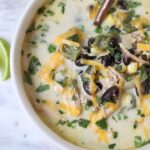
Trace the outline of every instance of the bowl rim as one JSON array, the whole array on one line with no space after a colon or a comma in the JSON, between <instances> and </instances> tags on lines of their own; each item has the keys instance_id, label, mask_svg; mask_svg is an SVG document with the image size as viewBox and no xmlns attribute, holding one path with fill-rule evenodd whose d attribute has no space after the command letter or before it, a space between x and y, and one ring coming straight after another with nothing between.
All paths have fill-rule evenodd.
<instances>
[{"instance_id":1,"label":"bowl rim","mask_svg":"<svg viewBox=\"0 0 150 150\"><path fill-rule=\"evenodd\" d=\"M28 98L24 88L24 86L22 78L21 63L17 63L20 62L21 62L21 54L22 46L26 30L31 21L38 9L39 8L40 8L45 1L46 0L31 0L25 9L22 15L21 16L15 31L14 37L11 44L11 52L10 61L11 75L11 79L17 98L23 109L25 113L30 119L39 129L44 132L54 144L62 149L67 150L73 149L76 150L82 150L85 148L82 148L73 144L70 142L62 138L49 128L46 125L40 118L34 109L29 101L29 98Z\"/></svg>"}]
</instances>

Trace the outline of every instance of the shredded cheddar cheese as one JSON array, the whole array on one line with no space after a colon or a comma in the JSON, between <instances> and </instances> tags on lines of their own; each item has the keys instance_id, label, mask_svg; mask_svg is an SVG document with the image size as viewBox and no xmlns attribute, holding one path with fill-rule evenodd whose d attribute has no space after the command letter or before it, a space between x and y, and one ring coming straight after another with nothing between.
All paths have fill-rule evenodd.
<instances>
[{"instance_id":1,"label":"shredded cheddar cheese","mask_svg":"<svg viewBox=\"0 0 150 150\"><path fill-rule=\"evenodd\" d=\"M137 49L143 51L150 51L150 44L141 43L137 43Z\"/></svg>"},{"instance_id":2,"label":"shredded cheddar cheese","mask_svg":"<svg viewBox=\"0 0 150 150\"><path fill-rule=\"evenodd\" d=\"M49 63L42 66L40 72L39 70L39 75L42 81L52 84L54 84L54 82L51 78L50 73L53 69L57 69L60 65L64 64L64 59L63 55L61 55L59 51L56 51L52 56L50 59Z\"/></svg>"},{"instance_id":3,"label":"shredded cheddar cheese","mask_svg":"<svg viewBox=\"0 0 150 150\"><path fill-rule=\"evenodd\" d=\"M105 116L105 113L102 111L98 111L100 112L94 113L91 112L90 116L90 120L91 122L90 127L96 132L98 136L98 140L102 142L108 143L109 142L108 138L107 131L103 130L96 126L95 122L96 124L96 120L97 121L101 119Z\"/></svg>"},{"instance_id":4,"label":"shredded cheddar cheese","mask_svg":"<svg viewBox=\"0 0 150 150\"><path fill-rule=\"evenodd\" d=\"M73 117L78 117L80 115L81 111L82 110L78 108L80 107L69 105L70 104L61 103L58 105L60 109L66 112Z\"/></svg>"},{"instance_id":5,"label":"shredded cheddar cheese","mask_svg":"<svg viewBox=\"0 0 150 150\"><path fill-rule=\"evenodd\" d=\"M96 16L99 9L99 7L96 3L95 5L89 6L89 17L90 19L94 19Z\"/></svg>"},{"instance_id":6,"label":"shredded cheddar cheese","mask_svg":"<svg viewBox=\"0 0 150 150\"><path fill-rule=\"evenodd\" d=\"M79 29L77 28L73 28L68 31L58 36L54 39L54 44L59 45L66 39L71 36L75 34L77 34L79 36L80 40L80 42L83 42L85 38L85 34Z\"/></svg>"}]
</instances>

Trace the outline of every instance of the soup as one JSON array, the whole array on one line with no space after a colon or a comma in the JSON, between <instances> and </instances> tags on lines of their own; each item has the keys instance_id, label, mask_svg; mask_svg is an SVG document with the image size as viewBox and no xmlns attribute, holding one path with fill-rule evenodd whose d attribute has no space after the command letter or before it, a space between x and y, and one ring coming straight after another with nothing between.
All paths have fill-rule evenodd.
<instances>
[{"instance_id":1,"label":"soup","mask_svg":"<svg viewBox=\"0 0 150 150\"><path fill-rule=\"evenodd\" d=\"M22 53L22 72L26 91L31 102L36 112L49 128L63 138L81 147L91 150L102 150L115 149L124 150L140 148L150 143L150 59L150 1L146 0L119 0L114 3L99 28L93 25L94 19L103 2L102 0L47 0L43 6L38 11L26 32Z\"/></svg>"}]
</instances>

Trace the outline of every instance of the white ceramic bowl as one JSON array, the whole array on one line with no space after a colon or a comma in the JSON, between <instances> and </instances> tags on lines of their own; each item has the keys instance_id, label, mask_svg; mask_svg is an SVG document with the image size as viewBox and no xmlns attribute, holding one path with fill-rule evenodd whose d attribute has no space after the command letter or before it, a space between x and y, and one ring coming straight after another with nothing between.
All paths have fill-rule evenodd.
<instances>
[{"instance_id":1,"label":"white ceramic bowl","mask_svg":"<svg viewBox=\"0 0 150 150\"><path fill-rule=\"evenodd\" d=\"M24 39L25 33L33 17L36 13L39 8L41 7L45 0L32 0L27 7L24 12L17 27L16 33L13 40L11 50L11 73L13 84L19 99L25 111L31 119L47 136L56 144L62 148L60 149L69 150L80 150L82 149L66 141L60 137L47 127L44 123L39 117L36 113L31 104L26 94L23 83L21 69L21 54L22 46Z\"/></svg>"},{"instance_id":2,"label":"white ceramic bowl","mask_svg":"<svg viewBox=\"0 0 150 150\"><path fill-rule=\"evenodd\" d=\"M11 73L13 84L19 99L25 111L33 122L52 140L55 144L61 147L61 149L66 150L83 150L83 148L78 147L66 141L53 132L50 128L47 127L44 123L39 117L33 108L29 100L25 91L23 82L22 78L21 67L21 54L22 46L24 39L25 33L33 17L36 13L39 8L41 7L45 0L32 0L27 7L24 12L24 13L21 18L17 28L16 33L13 40L11 50ZM150 146L148 145L141 150L150 150Z\"/></svg>"}]
</instances>

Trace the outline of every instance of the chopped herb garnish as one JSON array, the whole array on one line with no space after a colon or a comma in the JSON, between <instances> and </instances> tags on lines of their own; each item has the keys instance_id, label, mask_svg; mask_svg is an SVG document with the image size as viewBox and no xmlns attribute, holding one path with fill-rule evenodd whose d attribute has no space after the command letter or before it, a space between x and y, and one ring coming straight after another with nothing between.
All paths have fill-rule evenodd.
<instances>
[{"instance_id":1,"label":"chopped herb garnish","mask_svg":"<svg viewBox=\"0 0 150 150\"><path fill-rule=\"evenodd\" d=\"M140 75L142 82L146 81L148 78L148 76L145 65L143 65L140 70Z\"/></svg>"},{"instance_id":2,"label":"chopped herb garnish","mask_svg":"<svg viewBox=\"0 0 150 150\"><path fill-rule=\"evenodd\" d=\"M85 32L85 28L84 25L80 25L79 27L82 32Z\"/></svg>"},{"instance_id":3,"label":"chopped herb garnish","mask_svg":"<svg viewBox=\"0 0 150 150\"><path fill-rule=\"evenodd\" d=\"M55 72L56 73L54 69L53 69L50 74L52 80L54 80L55 76Z\"/></svg>"},{"instance_id":4,"label":"chopped herb garnish","mask_svg":"<svg viewBox=\"0 0 150 150\"><path fill-rule=\"evenodd\" d=\"M115 115L117 116L112 116L112 119L116 122L124 120L127 120L128 118L128 116L123 114L120 112L119 112Z\"/></svg>"},{"instance_id":5,"label":"chopped herb garnish","mask_svg":"<svg viewBox=\"0 0 150 150\"><path fill-rule=\"evenodd\" d=\"M127 82L128 80L128 82L132 80L132 76L130 75L125 75L124 77Z\"/></svg>"},{"instance_id":6,"label":"chopped herb garnish","mask_svg":"<svg viewBox=\"0 0 150 150\"><path fill-rule=\"evenodd\" d=\"M145 115L140 111L142 110L136 110L138 111L137 114L138 115L141 117L145 117Z\"/></svg>"},{"instance_id":7,"label":"chopped herb garnish","mask_svg":"<svg viewBox=\"0 0 150 150\"><path fill-rule=\"evenodd\" d=\"M31 58L29 63L28 72L32 75L37 74L35 73L39 70L39 66L41 66L41 64L39 60L36 56L32 56L32 58Z\"/></svg>"},{"instance_id":8,"label":"chopped herb garnish","mask_svg":"<svg viewBox=\"0 0 150 150\"><path fill-rule=\"evenodd\" d=\"M115 143L113 144L111 144L107 147L110 149L114 149L116 145Z\"/></svg>"},{"instance_id":9,"label":"chopped herb garnish","mask_svg":"<svg viewBox=\"0 0 150 150\"><path fill-rule=\"evenodd\" d=\"M62 115L65 113L61 110L59 110L59 113Z\"/></svg>"},{"instance_id":10,"label":"chopped herb garnish","mask_svg":"<svg viewBox=\"0 0 150 150\"><path fill-rule=\"evenodd\" d=\"M96 99L99 103L100 102L102 98L103 97L97 96Z\"/></svg>"},{"instance_id":11,"label":"chopped herb garnish","mask_svg":"<svg viewBox=\"0 0 150 150\"><path fill-rule=\"evenodd\" d=\"M120 65L116 66L115 68L117 71L121 71L122 70L122 66Z\"/></svg>"},{"instance_id":12,"label":"chopped herb garnish","mask_svg":"<svg viewBox=\"0 0 150 150\"><path fill-rule=\"evenodd\" d=\"M74 42L79 42L80 39L78 34L75 34L73 35L69 37L68 36L68 40L70 40Z\"/></svg>"},{"instance_id":13,"label":"chopped herb garnish","mask_svg":"<svg viewBox=\"0 0 150 150\"><path fill-rule=\"evenodd\" d=\"M92 105L93 107L93 102L90 100L88 100L85 106L85 110L88 110Z\"/></svg>"},{"instance_id":14,"label":"chopped herb garnish","mask_svg":"<svg viewBox=\"0 0 150 150\"><path fill-rule=\"evenodd\" d=\"M101 5L104 3L104 0L97 0L97 2L100 6Z\"/></svg>"},{"instance_id":15,"label":"chopped herb garnish","mask_svg":"<svg viewBox=\"0 0 150 150\"><path fill-rule=\"evenodd\" d=\"M43 92L49 90L50 86L49 88L49 85L40 85L36 90L36 92L41 93L39 92Z\"/></svg>"},{"instance_id":16,"label":"chopped herb garnish","mask_svg":"<svg viewBox=\"0 0 150 150\"><path fill-rule=\"evenodd\" d=\"M117 9L115 7L111 7L110 11L109 12L109 13L113 13L116 12Z\"/></svg>"},{"instance_id":17,"label":"chopped herb garnish","mask_svg":"<svg viewBox=\"0 0 150 150\"><path fill-rule=\"evenodd\" d=\"M113 132L113 137L115 140L118 136L118 132L114 131L116 132Z\"/></svg>"},{"instance_id":18,"label":"chopped herb garnish","mask_svg":"<svg viewBox=\"0 0 150 150\"><path fill-rule=\"evenodd\" d=\"M66 4L62 2L60 2L58 6L61 7L61 11L64 15L65 11Z\"/></svg>"},{"instance_id":19,"label":"chopped herb garnish","mask_svg":"<svg viewBox=\"0 0 150 150\"><path fill-rule=\"evenodd\" d=\"M137 121L135 121L133 127L135 129L136 129L138 125Z\"/></svg>"},{"instance_id":20,"label":"chopped herb garnish","mask_svg":"<svg viewBox=\"0 0 150 150\"><path fill-rule=\"evenodd\" d=\"M115 49L111 47L108 47L107 50L111 53L109 54L114 55L115 53Z\"/></svg>"},{"instance_id":21,"label":"chopped herb garnish","mask_svg":"<svg viewBox=\"0 0 150 150\"><path fill-rule=\"evenodd\" d=\"M53 44L50 44L48 48L49 53L51 53L55 52L57 47Z\"/></svg>"},{"instance_id":22,"label":"chopped herb garnish","mask_svg":"<svg viewBox=\"0 0 150 150\"><path fill-rule=\"evenodd\" d=\"M141 3L133 1L127 1L128 8L133 9L141 5Z\"/></svg>"},{"instance_id":23,"label":"chopped herb garnish","mask_svg":"<svg viewBox=\"0 0 150 150\"><path fill-rule=\"evenodd\" d=\"M142 137L138 136L135 136L134 141L135 146L136 148L140 148L148 144L150 144L150 140L144 141L143 142Z\"/></svg>"},{"instance_id":24,"label":"chopped herb garnish","mask_svg":"<svg viewBox=\"0 0 150 150\"><path fill-rule=\"evenodd\" d=\"M78 123L80 124L78 125L84 128L87 128L90 122L89 120L84 119L80 119Z\"/></svg>"},{"instance_id":25,"label":"chopped herb garnish","mask_svg":"<svg viewBox=\"0 0 150 150\"><path fill-rule=\"evenodd\" d=\"M55 0L48 0L48 3L51 4L55 2Z\"/></svg>"},{"instance_id":26,"label":"chopped herb garnish","mask_svg":"<svg viewBox=\"0 0 150 150\"><path fill-rule=\"evenodd\" d=\"M62 125L65 125L67 122L68 121L60 120L59 120L56 125L60 125L58 124Z\"/></svg>"},{"instance_id":27,"label":"chopped herb garnish","mask_svg":"<svg viewBox=\"0 0 150 150\"><path fill-rule=\"evenodd\" d=\"M89 120L83 119L78 119L80 120L75 120L71 121L67 120L68 121L59 120L57 124L55 125L60 125L58 124L63 125L65 125L69 127L73 128L77 127L75 126L78 122L78 125L84 128L87 128L90 122Z\"/></svg>"},{"instance_id":28,"label":"chopped herb garnish","mask_svg":"<svg viewBox=\"0 0 150 150\"><path fill-rule=\"evenodd\" d=\"M102 119L97 121L96 124L97 126L104 130L107 130L108 127L106 118L104 118Z\"/></svg>"},{"instance_id":29,"label":"chopped herb garnish","mask_svg":"<svg viewBox=\"0 0 150 150\"><path fill-rule=\"evenodd\" d=\"M24 81L30 85L32 85L32 79L29 73L25 71L24 70L23 75Z\"/></svg>"},{"instance_id":30,"label":"chopped herb garnish","mask_svg":"<svg viewBox=\"0 0 150 150\"><path fill-rule=\"evenodd\" d=\"M49 30L49 25L46 24L42 26L41 31L46 32Z\"/></svg>"},{"instance_id":31,"label":"chopped herb garnish","mask_svg":"<svg viewBox=\"0 0 150 150\"><path fill-rule=\"evenodd\" d=\"M100 26L101 27L96 27L95 32L98 33L102 33L102 27Z\"/></svg>"},{"instance_id":32,"label":"chopped herb garnish","mask_svg":"<svg viewBox=\"0 0 150 150\"><path fill-rule=\"evenodd\" d=\"M54 12L52 10L48 10L47 13L49 16L54 16Z\"/></svg>"},{"instance_id":33,"label":"chopped herb garnish","mask_svg":"<svg viewBox=\"0 0 150 150\"><path fill-rule=\"evenodd\" d=\"M35 23L33 22L27 30L26 33L29 33L35 31L36 29Z\"/></svg>"},{"instance_id":34,"label":"chopped herb garnish","mask_svg":"<svg viewBox=\"0 0 150 150\"><path fill-rule=\"evenodd\" d=\"M97 0L97 2L100 6L101 5L104 3L104 0Z\"/></svg>"},{"instance_id":35,"label":"chopped herb garnish","mask_svg":"<svg viewBox=\"0 0 150 150\"><path fill-rule=\"evenodd\" d=\"M38 14L44 14L46 8L45 7L41 7L38 11Z\"/></svg>"},{"instance_id":36,"label":"chopped herb garnish","mask_svg":"<svg viewBox=\"0 0 150 150\"><path fill-rule=\"evenodd\" d=\"M67 121L67 126L73 128L77 127L75 126L78 122L78 120L72 120L74 121L69 121L71 122Z\"/></svg>"},{"instance_id":37,"label":"chopped herb garnish","mask_svg":"<svg viewBox=\"0 0 150 150\"><path fill-rule=\"evenodd\" d=\"M78 98L74 95L73 95L71 100L74 101L78 100L76 99Z\"/></svg>"}]
</instances>

